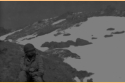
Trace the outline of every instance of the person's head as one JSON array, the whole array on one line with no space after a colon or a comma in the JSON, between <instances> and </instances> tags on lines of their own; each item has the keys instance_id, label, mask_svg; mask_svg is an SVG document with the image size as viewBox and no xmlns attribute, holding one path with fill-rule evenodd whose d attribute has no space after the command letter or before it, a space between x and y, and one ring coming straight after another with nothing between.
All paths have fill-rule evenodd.
<instances>
[{"instance_id":1,"label":"person's head","mask_svg":"<svg viewBox=\"0 0 125 83\"><path fill-rule=\"evenodd\" d=\"M24 51L26 55L26 56L31 57L35 55L36 55L36 50L34 46L35 45L33 45L29 43L24 46Z\"/></svg>"}]
</instances>

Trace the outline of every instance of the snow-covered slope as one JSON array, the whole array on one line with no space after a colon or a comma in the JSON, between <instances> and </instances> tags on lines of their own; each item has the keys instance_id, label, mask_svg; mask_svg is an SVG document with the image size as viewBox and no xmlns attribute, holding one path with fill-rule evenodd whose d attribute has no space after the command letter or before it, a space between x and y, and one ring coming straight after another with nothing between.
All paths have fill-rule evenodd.
<instances>
[{"instance_id":1,"label":"snow-covered slope","mask_svg":"<svg viewBox=\"0 0 125 83\"><path fill-rule=\"evenodd\" d=\"M82 70L82 71L86 71L95 73L87 78L83 79L76 76L74 79L77 81L82 81L80 80L86 81L91 78L95 82L121 82L125 81L125 75L124 71L125 69L124 65L125 61L124 62L125 55L124 57L125 51L125 43L124 45L125 39L125 23L124 11L117 11L112 8L111 9L111 10L106 9L105 11L100 11L88 14L88 16L85 15L87 14L81 13L67 13L62 15L62 16L54 18L55 19L49 19L46 21L41 22L43 23L34 23L34 24L24 28L24 29L11 35L7 36L5 40L7 40L11 39L12 41L23 45L27 43L32 43L38 49L47 53L51 53L64 54L60 57L64 57L63 62L69 64L74 68L79 71ZM69 52L71 55L71 52L75 54L75 58L71 56L67 57L64 52ZM111 13L104 12L107 11ZM64 49L65 51L62 50Z\"/></svg>"}]
</instances>

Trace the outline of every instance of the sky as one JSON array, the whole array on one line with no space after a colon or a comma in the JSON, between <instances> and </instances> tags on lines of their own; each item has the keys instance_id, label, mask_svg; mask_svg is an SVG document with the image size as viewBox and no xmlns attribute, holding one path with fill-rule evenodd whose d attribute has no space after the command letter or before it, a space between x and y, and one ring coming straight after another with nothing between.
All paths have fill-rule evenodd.
<instances>
[{"instance_id":1,"label":"sky","mask_svg":"<svg viewBox=\"0 0 125 83\"><path fill-rule=\"evenodd\" d=\"M105 5L109 4L113 4L112 3L116 6L117 4L117 6L121 6L123 4L122 8L124 8L124 3L122 2L95 2L75 1L1 1L0 4L1 8L0 6L0 27L3 27L7 29L11 29L16 28L14 29L21 28L22 28L26 26L42 19L44 19L52 17L59 15L60 15L65 12L70 11L76 12L83 11L93 11L105 6Z\"/></svg>"}]
</instances>

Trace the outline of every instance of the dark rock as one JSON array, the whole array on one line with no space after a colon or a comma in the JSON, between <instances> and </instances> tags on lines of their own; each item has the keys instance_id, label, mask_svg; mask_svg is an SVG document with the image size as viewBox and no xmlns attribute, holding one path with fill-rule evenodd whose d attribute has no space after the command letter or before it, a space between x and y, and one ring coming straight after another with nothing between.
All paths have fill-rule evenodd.
<instances>
[{"instance_id":1,"label":"dark rock","mask_svg":"<svg viewBox=\"0 0 125 83\"><path fill-rule=\"evenodd\" d=\"M105 38L109 37L113 37L113 35L106 35L104 36Z\"/></svg>"},{"instance_id":2,"label":"dark rock","mask_svg":"<svg viewBox=\"0 0 125 83\"><path fill-rule=\"evenodd\" d=\"M70 36L72 34L68 33L66 33L62 36Z\"/></svg>"},{"instance_id":3,"label":"dark rock","mask_svg":"<svg viewBox=\"0 0 125 83\"><path fill-rule=\"evenodd\" d=\"M86 81L88 82L93 82L93 79L91 78Z\"/></svg>"},{"instance_id":4,"label":"dark rock","mask_svg":"<svg viewBox=\"0 0 125 83\"><path fill-rule=\"evenodd\" d=\"M88 41L83 39L77 38L75 44L75 46L80 46L92 44L93 43L89 42Z\"/></svg>"},{"instance_id":5,"label":"dark rock","mask_svg":"<svg viewBox=\"0 0 125 83\"><path fill-rule=\"evenodd\" d=\"M67 43L69 45L75 45L75 42L71 40L68 40Z\"/></svg>"},{"instance_id":6,"label":"dark rock","mask_svg":"<svg viewBox=\"0 0 125 83\"><path fill-rule=\"evenodd\" d=\"M117 31L115 32L110 33L112 34L121 34L125 33L125 31Z\"/></svg>"},{"instance_id":7,"label":"dark rock","mask_svg":"<svg viewBox=\"0 0 125 83\"><path fill-rule=\"evenodd\" d=\"M81 24L76 24L76 27L79 27L80 25Z\"/></svg>"},{"instance_id":8,"label":"dark rock","mask_svg":"<svg viewBox=\"0 0 125 83\"><path fill-rule=\"evenodd\" d=\"M107 31L112 31L116 29L113 28L108 28Z\"/></svg>"},{"instance_id":9,"label":"dark rock","mask_svg":"<svg viewBox=\"0 0 125 83\"><path fill-rule=\"evenodd\" d=\"M50 42L46 42L40 46L42 47L55 48L63 48L71 46L71 45L76 46L82 46L91 44L93 43L86 41L88 40L84 40L82 39L78 38L77 37L76 42L71 41L73 40L69 40L66 42L52 42L54 41Z\"/></svg>"},{"instance_id":10,"label":"dark rock","mask_svg":"<svg viewBox=\"0 0 125 83\"><path fill-rule=\"evenodd\" d=\"M92 39L97 39L97 37L92 37Z\"/></svg>"},{"instance_id":11,"label":"dark rock","mask_svg":"<svg viewBox=\"0 0 125 83\"><path fill-rule=\"evenodd\" d=\"M57 58L58 59L55 59L60 61L61 58L61 61L65 59L63 58L68 58L69 57L77 59L80 59L80 55L79 57L76 53L72 53L71 51L64 49L50 49L52 50L48 50L46 53L46 56L49 57L53 58L52 57ZM54 56L51 57L52 54Z\"/></svg>"},{"instance_id":12,"label":"dark rock","mask_svg":"<svg viewBox=\"0 0 125 83\"><path fill-rule=\"evenodd\" d=\"M94 75L94 73L85 71L78 71L77 73L77 77L80 79L84 79L85 77L89 77L93 75Z\"/></svg>"},{"instance_id":13,"label":"dark rock","mask_svg":"<svg viewBox=\"0 0 125 83\"><path fill-rule=\"evenodd\" d=\"M63 34L59 32L55 33L57 34L54 34L54 36L57 36Z\"/></svg>"}]
</instances>

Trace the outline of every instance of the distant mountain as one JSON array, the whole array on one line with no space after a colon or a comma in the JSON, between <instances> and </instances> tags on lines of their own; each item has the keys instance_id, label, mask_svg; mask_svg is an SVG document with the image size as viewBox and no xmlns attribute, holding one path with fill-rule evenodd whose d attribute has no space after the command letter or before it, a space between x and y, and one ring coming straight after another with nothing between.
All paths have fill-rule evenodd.
<instances>
[{"instance_id":1,"label":"distant mountain","mask_svg":"<svg viewBox=\"0 0 125 83\"><path fill-rule=\"evenodd\" d=\"M124 17L125 15L125 10L119 10L109 5L110 6L108 6L104 9L100 9L99 11L89 12L80 12L76 13L69 11L59 16L47 19L43 19L39 21L35 22L34 23L29 25L25 27L19 31L14 33L15 34L9 35L6 39L18 40L16 39L24 37L28 35L32 35L34 34L37 36L35 37L40 36L41 36L52 32L56 30L57 30L58 34L57 32L57 35L62 33L60 33L60 32L69 28L73 26L77 26L79 25L80 27L80 23L83 22L87 21L88 18L96 16L115 16Z\"/></svg>"}]
</instances>

